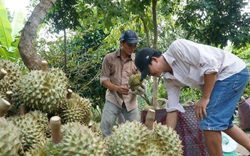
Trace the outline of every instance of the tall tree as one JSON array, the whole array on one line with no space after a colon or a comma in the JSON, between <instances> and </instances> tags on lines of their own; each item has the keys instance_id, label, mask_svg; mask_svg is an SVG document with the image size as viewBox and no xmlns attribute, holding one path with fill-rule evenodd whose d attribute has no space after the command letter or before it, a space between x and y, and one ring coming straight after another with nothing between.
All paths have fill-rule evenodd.
<instances>
[{"instance_id":1,"label":"tall tree","mask_svg":"<svg viewBox=\"0 0 250 156\"><path fill-rule=\"evenodd\" d=\"M186 38L191 39L189 38L194 38L206 44L212 44L216 46L220 46L223 47L227 45L228 40L232 42L237 48L244 46L250 42L250 14L242 11L242 10L246 4L241 0L215 0L217 1L211 0L200 0L198 1L194 0L190 0L188 4L186 4L183 10L180 10L176 24L181 26L185 31L186 29L187 34Z\"/></svg>"},{"instance_id":2,"label":"tall tree","mask_svg":"<svg viewBox=\"0 0 250 156\"><path fill-rule=\"evenodd\" d=\"M39 26L44 19L46 15L49 11L51 7L52 7L56 0L42 0L44 1L40 1L40 2L35 8L22 31L21 38L20 36L20 41L18 46L20 54L25 65L30 69L40 69L41 67L41 59L37 54L35 51L34 44L33 46L34 41L36 38L37 30Z\"/></svg>"},{"instance_id":3,"label":"tall tree","mask_svg":"<svg viewBox=\"0 0 250 156\"><path fill-rule=\"evenodd\" d=\"M156 6L157 8L157 0L152 0L152 10L153 20L152 18L153 24L154 40L153 44L153 48L157 49L158 32L157 23ZM153 101L154 109L156 109L158 104L158 79L157 77L153 77L153 85L154 83L153 87L154 85L153 92Z\"/></svg>"},{"instance_id":4,"label":"tall tree","mask_svg":"<svg viewBox=\"0 0 250 156\"><path fill-rule=\"evenodd\" d=\"M69 29L76 29L77 26L80 26L79 19L80 18L78 13L77 12L75 7L77 3L77 1L75 0L57 0L54 6L51 11L47 16L48 21L51 22L54 28L54 31L59 32L59 31L63 31L64 35L64 70L66 74L67 72L67 45L66 47L67 41L67 34L66 30Z\"/></svg>"}]
</instances>

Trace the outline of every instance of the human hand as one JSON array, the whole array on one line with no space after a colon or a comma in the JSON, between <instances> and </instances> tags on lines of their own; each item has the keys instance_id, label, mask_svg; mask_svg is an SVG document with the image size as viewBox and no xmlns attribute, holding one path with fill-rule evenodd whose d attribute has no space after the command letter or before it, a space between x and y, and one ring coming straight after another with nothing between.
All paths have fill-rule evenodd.
<instances>
[{"instance_id":1,"label":"human hand","mask_svg":"<svg viewBox=\"0 0 250 156\"><path fill-rule=\"evenodd\" d=\"M122 86L117 86L117 92L121 94L128 95L129 89L128 87Z\"/></svg>"},{"instance_id":2,"label":"human hand","mask_svg":"<svg viewBox=\"0 0 250 156\"><path fill-rule=\"evenodd\" d=\"M136 88L137 89L131 92L136 95L141 95L145 94L146 90L146 84L144 81L141 85Z\"/></svg>"},{"instance_id":3,"label":"human hand","mask_svg":"<svg viewBox=\"0 0 250 156\"><path fill-rule=\"evenodd\" d=\"M204 119L202 118L207 116L206 109L207 106L209 102L209 99L202 98L196 103L195 104L195 113L198 120L202 120Z\"/></svg>"}]
</instances>

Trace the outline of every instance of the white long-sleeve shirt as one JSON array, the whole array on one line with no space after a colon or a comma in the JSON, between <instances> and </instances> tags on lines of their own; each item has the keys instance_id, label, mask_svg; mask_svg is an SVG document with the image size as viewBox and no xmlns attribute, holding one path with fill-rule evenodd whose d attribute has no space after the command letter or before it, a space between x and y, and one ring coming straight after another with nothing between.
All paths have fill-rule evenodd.
<instances>
[{"instance_id":1,"label":"white long-sleeve shirt","mask_svg":"<svg viewBox=\"0 0 250 156\"><path fill-rule=\"evenodd\" d=\"M172 68L173 72L173 75L167 72L163 74L164 79L168 94L168 103L166 108L167 112L178 110L184 112L183 107L179 104L180 92L180 87L187 86L198 89L203 90L204 80L204 74L208 74L212 73L217 72L217 80L223 80L239 72L244 69L246 65L243 60L242 60L235 55L231 53L218 48L196 43L188 40L182 39L178 39L172 43L167 51L162 55Z\"/></svg>"}]
</instances>

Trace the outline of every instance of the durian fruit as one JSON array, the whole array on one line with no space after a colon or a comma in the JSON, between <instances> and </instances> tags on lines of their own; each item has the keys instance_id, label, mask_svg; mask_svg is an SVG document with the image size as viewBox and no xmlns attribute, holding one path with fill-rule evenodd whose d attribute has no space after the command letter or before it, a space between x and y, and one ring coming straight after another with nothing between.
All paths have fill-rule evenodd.
<instances>
[{"instance_id":1,"label":"durian fruit","mask_svg":"<svg viewBox=\"0 0 250 156\"><path fill-rule=\"evenodd\" d=\"M23 150L22 149L22 144L20 139L21 135L21 134L19 130L11 121L7 121L4 117L0 117L0 155L3 156L19 156L24 154Z\"/></svg>"},{"instance_id":2,"label":"durian fruit","mask_svg":"<svg viewBox=\"0 0 250 156\"><path fill-rule=\"evenodd\" d=\"M12 101L13 101L15 105L18 105L25 104L26 109L31 110L39 110L46 113L50 114L54 114L58 113L59 110L60 112L60 108L66 101L66 96L68 85L68 80L66 76L63 71L57 68L50 68L52 69L44 70L33 70L25 74L16 84L13 91Z\"/></svg>"},{"instance_id":3,"label":"durian fruit","mask_svg":"<svg viewBox=\"0 0 250 156\"><path fill-rule=\"evenodd\" d=\"M13 93L12 91L7 91L5 95L6 99L11 103L11 105L6 114L5 117L16 116L16 115L20 115L20 109L17 105L13 105L12 101L12 97Z\"/></svg>"},{"instance_id":4,"label":"durian fruit","mask_svg":"<svg viewBox=\"0 0 250 156\"><path fill-rule=\"evenodd\" d=\"M4 97L0 91L0 98L4 98Z\"/></svg>"},{"instance_id":5,"label":"durian fruit","mask_svg":"<svg viewBox=\"0 0 250 156\"><path fill-rule=\"evenodd\" d=\"M46 148L45 148L48 143L49 145L49 139L47 138L44 143L44 145L38 144L34 145L33 148L27 151L26 151L24 155L27 156L48 156L46 150Z\"/></svg>"},{"instance_id":6,"label":"durian fruit","mask_svg":"<svg viewBox=\"0 0 250 156\"><path fill-rule=\"evenodd\" d=\"M22 92L21 83L23 81L21 77L15 84L13 88L12 94L11 97L11 103L12 101L11 105L12 103L10 110L11 114L10 112L10 116L14 116L16 113L16 115L20 115L20 111L19 110L21 105L25 106L24 105L24 104L20 93Z\"/></svg>"},{"instance_id":7,"label":"durian fruit","mask_svg":"<svg viewBox=\"0 0 250 156\"><path fill-rule=\"evenodd\" d=\"M109 155L116 156L125 155L136 156L140 155L147 156L159 156L163 155L170 156L182 156L183 151L181 142L177 133L173 129L159 123L154 123L153 130L149 130L145 125L137 121L127 122L121 125L114 129L113 133L108 138L108 147Z\"/></svg>"},{"instance_id":8,"label":"durian fruit","mask_svg":"<svg viewBox=\"0 0 250 156\"><path fill-rule=\"evenodd\" d=\"M140 74L133 74L135 75L131 75L129 78L128 83L131 90L134 91L138 89L140 87L144 88L143 87L143 81L140 81L140 76L141 78ZM151 105L151 103L146 94L144 90L144 93L140 93L140 95L139 93L140 97L144 99L148 105Z\"/></svg>"},{"instance_id":9,"label":"durian fruit","mask_svg":"<svg viewBox=\"0 0 250 156\"><path fill-rule=\"evenodd\" d=\"M20 70L19 66L15 64L15 63L8 60L0 60L0 67L1 71L3 68L7 73L0 81L0 91L2 94L3 96L7 91L11 91L12 90L15 83L21 76L22 75Z\"/></svg>"},{"instance_id":10,"label":"durian fruit","mask_svg":"<svg viewBox=\"0 0 250 156\"><path fill-rule=\"evenodd\" d=\"M62 126L62 129L63 137L60 143L56 144L50 144L46 146L47 151L49 152L49 155L62 156L78 156L76 155L83 156L91 156L89 155L98 156L102 156L106 155L107 151L106 147L105 142L102 137L97 136L96 134L91 131L88 127L79 123L75 122L76 123L68 123Z\"/></svg>"},{"instance_id":11,"label":"durian fruit","mask_svg":"<svg viewBox=\"0 0 250 156\"><path fill-rule=\"evenodd\" d=\"M167 155L168 156L182 156L183 154L183 148L180 138L179 140L179 136L176 132L176 131L171 128L161 124L162 123L156 123L155 121L154 125L154 129L151 135L150 134L150 138L148 141L148 146L153 147L155 147L149 150L149 153L151 153L151 156Z\"/></svg>"},{"instance_id":12,"label":"durian fruit","mask_svg":"<svg viewBox=\"0 0 250 156\"><path fill-rule=\"evenodd\" d=\"M12 121L20 130L21 134L21 140L23 144L23 148L25 152L35 148L34 147L37 145L44 145L46 140L46 136L45 132L47 128L49 123L48 122L47 114L43 113L39 111L33 111L35 112L30 112L25 114L25 115L13 117L8 119Z\"/></svg>"},{"instance_id":13,"label":"durian fruit","mask_svg":"<svg viewBox=\"0 0 250 156\"><path fill-rule=\"evenodd\" d=\"M140 74L133 74L135 75L131 75L129 78L128 83L132 91L136 90L136 89L142 85L142 81L140 81Z\"/></svg>"},{"instance_id":14,"label":"durian fruit","mask_svg":"<svg viewBox=\"0 0 250 156\"><path fill-rule=\"evenodd\" d=\"M88 126L94 133L96 133L97 136L102 136L102 132L100 128L100 122L90 121L90 122Z\"/></svg>"},{"instance_id":15,"label":"durian fruit","mask_svg":"<svg viewBox=\"0 0 250 156\"><path fill-rule=\"evenodd\" d=\"M83 98L79 95L75 93L72 92L69 98L63 106L62 110L59 116L61 117L63 125L64 124L70 122L79 122L87 126L89 123L91 119L92 115L91 109L92 107L89 99L85 98Z\"/></svg>"},{"instance_id":16,"label":"durian fruit","mask_svg":"<svg viewBox=\"0 0 250 156\"><path fill-rule=\"evenodd\" d=\"M145 156L149 155L147 149L151 147L148 145L147 141L149 137L149 131L147 127L141 123L137 121L129 122L128 121L123 124L119 125L119 127L115 128L114 129L113 133L107 138L108 140L108 147L109 155L116 156L128 155L133 156Z\"/></svg>"}]
</instances>

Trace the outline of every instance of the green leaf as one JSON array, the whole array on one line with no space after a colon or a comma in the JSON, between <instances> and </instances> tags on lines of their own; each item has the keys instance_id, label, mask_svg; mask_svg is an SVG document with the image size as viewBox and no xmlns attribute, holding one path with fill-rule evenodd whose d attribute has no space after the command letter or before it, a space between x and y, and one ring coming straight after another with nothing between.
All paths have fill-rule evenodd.
<instances>
[{"instance_id":1,"label":"green leaf","mask_svg":"<svg viewBox=\"0 0 250 156\"><path fill-rule=\"evenodd\" d=\"M20 9L16 11L15 12L13 19L11 23L12 31L12 38L15 38L23 28L24 26L25 20L24 11L21 9Z\"/></svg>"},{"instance_id":2,"label":"green leaf","mask_svg":"<svg viewBox=\"0 0 250 156\"><path fill-rule=\"evenodd\" d=\"M8 14L7 10L4 6L2 0L0 0L0 42L3 46L7 47L7 50L11 45L12 39L11 34L12 30L11 25L8 19Z\"/></svg>"},{"instance_id":3,"label":"green leaf","mask_svg":"<svg viewBox=\"0 0 250 156\"><path fill-rule=\"evenodd\" d=\"M8 58L7 54L7 50L1 45L0 46L0 58L3 59L7 59Z\"/></svg>"}]
</instances>

